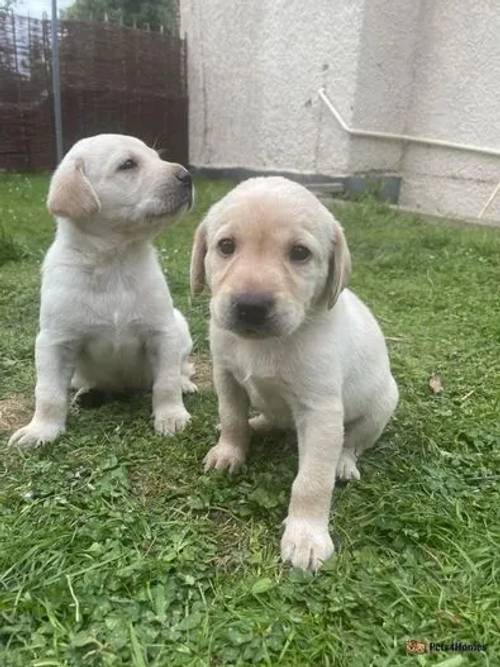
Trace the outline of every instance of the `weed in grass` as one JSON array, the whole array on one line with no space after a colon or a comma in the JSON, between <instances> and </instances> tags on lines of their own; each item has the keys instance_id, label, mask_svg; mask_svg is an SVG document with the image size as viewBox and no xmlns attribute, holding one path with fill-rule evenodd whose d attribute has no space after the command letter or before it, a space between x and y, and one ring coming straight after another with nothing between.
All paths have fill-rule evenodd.
<instances>
[{"instance_id":1,"label":"weed in grass","mask_svg":"<svg viewBox=\"0 0 500 667\"><path fill-rule=\"evenodd\" d=\"M1 265L7 262L19 260L27 257L28 253L26 249L22 244L15 240L14 236L6 231L3 226L0 225L0 265Z\"/></svg>"}]
</instances>

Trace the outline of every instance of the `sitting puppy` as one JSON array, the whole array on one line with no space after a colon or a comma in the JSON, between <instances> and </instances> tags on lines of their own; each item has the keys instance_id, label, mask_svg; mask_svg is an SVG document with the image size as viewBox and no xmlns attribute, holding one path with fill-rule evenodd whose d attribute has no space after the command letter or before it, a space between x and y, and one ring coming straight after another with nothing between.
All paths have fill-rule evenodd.
<instances>
[{"instance_id":1,"label":"sitting puppy","mask_svg":"<svg viewBox=\"0 0 500 667\"><path fill-rule=\"evenodd\" d=\"M335 479L360 479L356 457L376 442L396 407L399 392L391 374L386 345L379 326L368 308L345 287L350 269L350 258L342 228L328 210L304 187L279 176L246 180L213 206L196 232L191 265L191 288L194 295L203 288L205 278L212 292L210 331L215 387L218 395L221 432L218 444L207 453L204 468L234 471L246 460L252 427L259 432L273 428L293 428L298 435L299 469L294 481L281 547L282 558L300 568L316 570L335 550L328 532L328 516ZM248 421L249 405L261 414Z\"/></svg>"},{"instance_id":2,"label":"sitting puppy","mask_svg":"<svg viewBox=\"0 0 500 667\"><path fill-rule=\"evenodd\" d=\"M49 211L58 218L56 237L44 260L41 294L40 330L37 337L35 354L37 375L35 413L30 423L13 434L9 443L28 448L52 441L65 430L69 386L81 390L96 388L106 391L152 388L155 431L168 436L183 429L190 417L183 404L181 390L192 391L196 389L189 379L193 369L188 361L191 341L187 324L180 312L175 309L151 241L166 225L190 207L192 200L192 185L189 172L180 165L162 161L156 152L134 137L110 134L91 137L77 142L66 155L52 178L47 203Z\"/></svg>"}]
</instances>

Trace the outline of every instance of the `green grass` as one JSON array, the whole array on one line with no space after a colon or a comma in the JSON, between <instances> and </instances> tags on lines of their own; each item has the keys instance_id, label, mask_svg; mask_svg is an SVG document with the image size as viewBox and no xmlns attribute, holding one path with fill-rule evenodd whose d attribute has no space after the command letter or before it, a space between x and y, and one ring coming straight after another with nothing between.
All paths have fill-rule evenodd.
<instances>
[{"instance_id":1,"label":"green grass","mask_svg":"<svg viewBox=\"0 0 500 667\"><path fill-rule=\"evenodd\" d=\"M317 577L288 569L279 563L279 535L296 466L296 452L279 438L257 439L247 468L235 477L202 474L201 460L216 438L216 399L209 388L186 400L193 419L186 432L170 440L153 434L148 396L84 411L70 418L68 432L54 445L27 455L3 448L0 464L0 663L1 667L236 665L426 666L439 664L454 654L406 656L405 639L488 643L486 654L458 656L451 665L500 665L498 614L499 398L500 234L494 230L433 224L366 201L337 208L345 228L354 260L352 287L372 307L388 336L393 368L402 394L398 412L376 447L361 462L362 482L336 487L331 527L338 554ZM25 409L33 403L33 344L37 323L40 262L53 234L53 224L44 208L47 177L2 176L0 180L0 217L15 251L0 267L0 406ZM183 222L166 232L157 243L175 300L188 316L199 354L207 355L207 301L201 298L191 305L188 296L188 264L193 230L206 208L230 187L229 183L199 182L197 209ZM434 396L427 384L432 373L440 373L445 391Z\"/></svg>"}]
</instances>

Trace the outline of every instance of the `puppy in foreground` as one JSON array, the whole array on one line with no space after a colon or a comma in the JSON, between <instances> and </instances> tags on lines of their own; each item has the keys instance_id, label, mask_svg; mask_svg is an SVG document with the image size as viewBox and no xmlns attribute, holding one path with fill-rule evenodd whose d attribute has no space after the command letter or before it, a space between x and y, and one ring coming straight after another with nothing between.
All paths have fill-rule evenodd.
<instances>
[{"instance_id":1,"label":"puppy in foreground","mask_svg":"<svg viewBox=\"0 0 500 667\"><path fill-rule=\"evenodd\" d=\"M282 559L299 568L315 570L335 551L328 530L329 510L336 477L343 480L360 479L357 457L376 442L395 409L399 392L391 373L385 341L376 320L367 307L345 287L350 270L350 256L342 228L329 211L307 189L282 177L248 179L214 205L196 231L191 267L191 288L194 295L203 289L206 280L211 291L210 339L221 426L219 441L205 457L205 469L234 471L247 459L251 430L294 429L298 436L299 468L293 484L281 547ZM260 413L248 421L250 406Z\"/></svg>"},{"instance_id":2,"label":"puppy in foreground","mask_svg":"<svg viewBox=\"0 0 500 667\"><path fill-rule=\"evenodd\" d=\"M72 147L55 172L49 190L47 205L57 222L56 237L45 258L42 271L40 330L36 340L35 353L37 377L35 413L30 423L13 434L9 443L27 448L52 441L65 430L69 386L83 392L87 390L122 391L152 388L154 425L159 434L170 435L183 429L189 418L182 399L182 391L195 391L190 379L193 370L188 361L191 340L187 324L181 313L175 310L151 240L192 205L192 185L189 173L183 166L162 161L155 151L136 138L122 135L104 134L81 140Z\"/></svg>"}]
</instances>

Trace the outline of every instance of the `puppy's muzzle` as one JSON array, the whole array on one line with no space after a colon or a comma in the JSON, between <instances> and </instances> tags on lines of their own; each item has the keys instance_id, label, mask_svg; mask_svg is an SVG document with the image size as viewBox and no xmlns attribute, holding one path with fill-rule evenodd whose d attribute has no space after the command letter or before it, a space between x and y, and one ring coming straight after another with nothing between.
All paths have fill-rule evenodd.
<instances>
[{"instance_id":1,"label":"puppy's muzzle","mask_svg":"<svg viewBox=\"0 0 500 667\"><path fill-rule=\"evenodd\" d=\"M181 189L181 197L186 199L191 208L193 201L193 186L191 174L185 168L181 167L176 173L175 177L178 182Z\"/></svg>"},{"instance_id":2,"label":"puppy's muzzle","mask_svg":"<svg viewBox=\"0 0 500 667\"><path fill-rule=\"evenodd\" d=\"M254 332L258 333L268 328L272 314L273 308L275 304L272 296L266 293L243 293L234 296L232 299L232 315L237 329L250 333Z\"/></svg>"}]
</instances>

